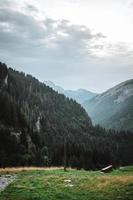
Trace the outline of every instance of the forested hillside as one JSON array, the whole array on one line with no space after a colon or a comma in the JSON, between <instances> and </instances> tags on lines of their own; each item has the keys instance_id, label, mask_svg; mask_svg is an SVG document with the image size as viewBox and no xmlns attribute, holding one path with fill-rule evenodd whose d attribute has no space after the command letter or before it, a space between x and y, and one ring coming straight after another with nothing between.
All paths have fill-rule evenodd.
<instances>
[{"instance_id":1,"label":"forested hillside","mask_svg":"<svg viewBox=\"0 0 133 200\"><path fill-rule=\"evenodd\" d=\"M128 164L133 164L133 160L132 156L133 150L133 134L130 132L124 132L119 133L110 130L106 131L99 126L93 127L91 120L84 109L74 100L67 98L63 95L59 94L44 84L39 82L36 78L14 70L8 67L4 64L0 63L0 167L9 166L21 166L25 165L48 166L46 165L61 166L64 162L64 148L66 151L66 158L68 166L87 169L98 168L110 163L127 165Z\"/></svg>"}]
</instances>

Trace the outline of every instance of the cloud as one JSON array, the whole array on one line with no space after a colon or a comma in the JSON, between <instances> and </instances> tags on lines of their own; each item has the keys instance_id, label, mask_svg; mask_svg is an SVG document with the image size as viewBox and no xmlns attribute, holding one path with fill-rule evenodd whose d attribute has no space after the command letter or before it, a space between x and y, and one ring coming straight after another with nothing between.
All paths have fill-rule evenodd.
<instances>
[{"instance_id":1,"label":"cloud","mask_svg":"<svg viewBox=\"0 0 133 200\"><path fill-rule=\"evenodd\" d=\"M9 0L1 0L0 5L2 7L6 7L12 4L11 3Z\"/></svg>"},{"instance_id":2,"label":"cloud","mask_svg":"<svg viewBox=\"0 0 133 200\"><path fill-rule=\"evenodd\" d=\"M133 6L133 0L128 0L127 5L129 6Z\"/></svg>"},{"instance_id":3,"label":"cloud","mask_svg":"<svg viewBox=\"0 0 133 200\"><path fill-rule=\"evenodd\" d=\"M32 74L42 80L47 80L49 79L69 88L74 87L89 87L89 84L92 88L99 88L100 76L111 83L111 79L107 73L107 69L111 75L111 69L114 70L115 66L120 69L119 65L122 64L122 66L120 74L125 73L126 68L125 67L129 60L123 60L132 55L132 48L129 49L129 45L122 43L116 44L108 43L106 37L101 33L94 33L87 27L83 25L72 24L70 21L62 19L57 20L44 16L40 18L38 17L40 12L36 6L31 4L26 4L18 5L13 0L14 4L11 5L11 1L1 0L0 7L0 60L4 62L8 63L16 68ZM105 82L101 83L101 87L105 88ZM93 84L97 82L97 87Z\"/></svg>"},{"instance_id":4,"label":"cloud","mask_svg":"<svg viewBox=\"0 0 133 200\"><path fill-rule=\"evenodd\" d=\"M24 9L15 10L15 5L17 9L17 4L15 4L13 10L8 0L2 0L2 4L0 6L0 40L1 48L0 52L5 51L10 54L16 55L21 57L26 56L33 57L38 59L46 56L46 58L51 57L56 60L57 57L61 59L69 59L91 57L91 56L95 57L116 56L127 56L128 54L132 55L132 48L129 48L129 45L122 43L116 43L112 44L107 41L105 36L101 33L93 34L89 28L83 25L78 25L72 24L68 21L63 19L59 20L53 20L55 19L45 17L44 19L39 19L30 14L33 12L39 13L38 9L35 5L29 4L24 4L22 8Z\"/></svg>"},{"instance_id":5,"label":"cloud","mask_svg":"<svg viewBox=\"0 0 133 200\"><path fill-rule=\"evenodd\" d=\"M35 6L31 4L27 4L26 7L25 7L27 11L34 12L38 12L38 10Z\"/></svg>"},{"instance_id":6,"label":"cloud","mask_svg":"<svg viewBox=\"0 0 133 200\"><path fill-rule=\"evenodd\" d=\"M52 54L62 56L68 56L72 57L74 55L78 57L80 54L89 53L89 44L91 44L94 39L97 40L103 37L100 33L96 34L92 34L88 28L84 26L70 24L70 22L65 20L55 20L48 18L43 19L45 20L39 20L35 18L31 15L29 15L27 10L24 11L26 13L15 10L10 9L10 7L6 8L1 6L0 11L0 31L1 29L0 40L2 52L3 51L9 52L9 54L15 53L21 57L26 53L28 57L36 54L37 57L42 54L50 57ZM38 12L35 6L27 5L27 9L33 11ZM37 52L40 51L40 53Z\"/></svg>"}]
</instances>

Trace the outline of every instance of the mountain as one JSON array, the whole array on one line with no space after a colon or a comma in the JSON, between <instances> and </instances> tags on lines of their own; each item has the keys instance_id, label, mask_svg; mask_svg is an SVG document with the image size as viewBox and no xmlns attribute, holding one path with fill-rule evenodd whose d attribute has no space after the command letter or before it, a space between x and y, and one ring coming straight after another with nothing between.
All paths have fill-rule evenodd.
<instances>
[{"instance_id":1,"label":"mountain","mask_svg":"<svg viewBox=\"0 0 133 200\"><path fill-rule=\"evenodd\" d=\"M42 83L41 83L35 78L22 72L19 72L7 67L4 63L0 63L0 157L4 157L4 162L0 160L0 164L3 165L7 162L10 164L16 160L16 163L23 165L23 163L28 163L37 164L41 163L41 154L45 153L50 155L50 159L53 165L59 165L63 162L62 155L62 151L65 137L69 140L71 145L75 146L81 142L85 143L84 142L85 138L87 138L92 128L92 124L90 119L85 111L76 101L68 99L63 94L59 94L49 87ZM8 162L5 157L9 158ZM61 156L55 156L59 154Z\"/></svg>"},{"instance_id":2,"label":"mountain","mask_svg":"<svg viewBox=\"0 0 133 200\"><path fill-rule=\"evenodd\" d=\"M49 81L44 81L44 83L56 91L61 94L63 94L67 97L71 98L75 100L79 103L81 104L87 100L91 99L92 98L97 95L97 94L84 89L72 90L65 90L61 87L54 84L53 82Z\"/></svg>"},{"instance_id":3,"label":"mountain","mask_svg":"<svg viewBox=\"0 0 133 200\"><path fill-rule=\"evenodd\" d=\"M84 102L83 106L91 117L93 122L96 124L99 124L106 128L112 128L118 130L133 130L133 79L120 83L119 85L118 85L110 89L103 93L96 96L92 99L88 101Z\"/></svg>"},{"instance_id":4,"label":"mountain","mask_svg":"<svg viewBox=\"0 0 133 200\"><path fill-rule=\"evenodd\" d=\"M65 165L71 167L90 169L100 168L111 163L115 165L124 165L133 164L132 149L133 151L133 133L124 131L117 133L113 130L107 131L99 126L94 127L89 116L83 108L74 100L67 98L63 94L59 94L51 88L40 82L35 78L30 75L27 75L23 72L19 72L8 67L4 64L0 62L0 167L13 166L61 166Z\"/></svg>"}]
</instances>

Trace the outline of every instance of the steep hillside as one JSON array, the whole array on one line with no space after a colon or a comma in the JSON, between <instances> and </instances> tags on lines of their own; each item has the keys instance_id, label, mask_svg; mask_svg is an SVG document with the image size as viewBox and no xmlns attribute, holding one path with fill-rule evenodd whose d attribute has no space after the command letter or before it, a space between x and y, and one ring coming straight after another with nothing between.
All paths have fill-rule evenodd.
<instances>
[{"instance_id":1,"label":"steep hillside","mask_svg":"<svg viewBox=\"0 0 133 200\"><path fill-rule=\"evenodd\" d=\"M86 110L91 117L94 123L98 123L106 128L113 128L119 130L133 130L133 79L122 83L95 97L89 101L86 101L83 105Z\"/></svg>"},{"instance_id":2,"label":"steep hillside","mask_svg":"<svg viewBox=\"0 0 133 200\"><path fill-rule=\"evenodd\" d=\"M7 131L6 136L11 134L15 138L19 141L22 139L23 141L20 146L22 149L22 154L27 151L33 153L32 151L37 151L44 147L46 148L41 151L45 151L47 155L49 150L53 157L59 153L58 150L62 151L63 146L63 142L65 137L73 143L83 141L87 136L92 128L92 124L90 119L84 109L78 104L74 101L67 98L63 95L59 94L40 82L36 79L29 75L26 75L23 73L18 72L12 69L7 69L5 64L0 63L0 116L0 126L2 130ZM1 143L1 147L6 144ZM57 159L57 163L62 161ZM58 149L59 146L62 149ZM9 151L6 152L10 153Z\"/></svg>"},{"instance_id":3,"label":"steep hillside","mask_svg":"<svg viewBox=\"0 0 133 200\"><path fill-rule=\"evenodd\" d=\"M84 89L72 90L65 90L61 87L54 84L53 82L49 81L45 81L44 83L56 91L61 94L63 94L67 97L72 98L72 99L77 101L77 102L81 104L87 100L91 99L92 98L97 95L97 94Z\"/></svg>"}]
</instances>

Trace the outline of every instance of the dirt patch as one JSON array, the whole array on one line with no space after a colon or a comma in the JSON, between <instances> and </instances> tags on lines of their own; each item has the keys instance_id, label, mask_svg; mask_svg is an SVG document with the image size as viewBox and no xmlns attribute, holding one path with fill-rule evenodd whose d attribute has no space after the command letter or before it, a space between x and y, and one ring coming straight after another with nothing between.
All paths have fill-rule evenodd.
<instances>
[{"instance_id":1,"label":"dirt patch","mask_svg":"<svg viewBox=\"0 0 133 200\"><path fill-rule=\"evenodd\" d=\"M8 174L13 173L17 173L31 171L33 171L42 170L40 171L45 170L43 171L47 170L49 171L49 170L53 171L51 170L56 170L63 169L63 167L15 167L7 168L9 167L5 168L0 168L0 172L1 174L5 174L10 173Z\"/></svg>"}]
</instances>

